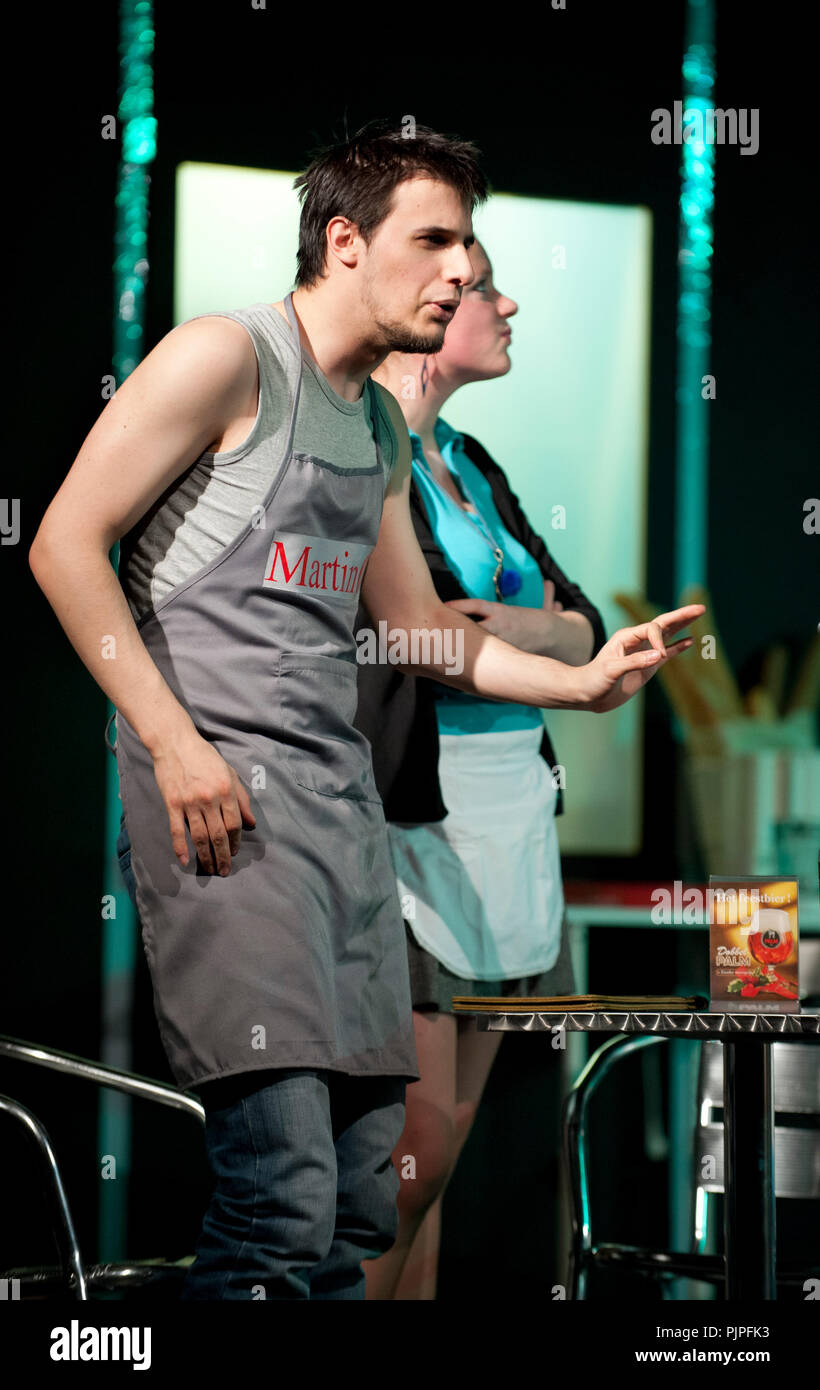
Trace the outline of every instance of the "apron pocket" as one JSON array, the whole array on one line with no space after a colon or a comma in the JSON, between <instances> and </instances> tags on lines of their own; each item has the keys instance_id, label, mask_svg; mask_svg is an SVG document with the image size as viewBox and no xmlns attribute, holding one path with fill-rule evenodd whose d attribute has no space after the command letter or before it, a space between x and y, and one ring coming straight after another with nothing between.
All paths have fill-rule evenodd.
<instances>
[{"instance_id":1,"label":"apron pocket","mask_svg":"<svg viewBox=\"0 0 820 1390\"><path fill-rule=\"evenodd\" d=\"M352 726L358 703L358 666L356 662L333 656L282 653L279 657L278 679L279 721L289 769L295 781L306 789L325 796L382 803L373 776L370 745L363 735Z\"/></svg>"}]
</instances>

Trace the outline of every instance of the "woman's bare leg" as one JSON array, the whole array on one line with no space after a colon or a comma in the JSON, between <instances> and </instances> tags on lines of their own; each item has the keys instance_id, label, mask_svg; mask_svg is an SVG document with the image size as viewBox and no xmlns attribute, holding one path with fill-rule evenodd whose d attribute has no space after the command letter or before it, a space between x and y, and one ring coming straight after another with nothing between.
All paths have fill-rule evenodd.
<instances>
[{"instance_id":1,"label":"woman's bare leg","mask_svg":"<svg viewBox=\"0 0 820 1390\"><path fill-rule=\"evenodd\" d=\"M471 1128L494 1060L503 1036L500 1032L479 1032L474 1018L457 1018L458 1029L456 1059L456 1098L450 1167L438 1196L428 1210L416 1234L404 1264L394 1297L399 1300L435 1300L436 1296L441 1227L442 1198Z\"/></svg>"},{"instance_id":2,"label":"woman's bare leg","mask_svg":"<svg viewBox=\"0 0 820 1390\"><path fill-rule=\"evenodd\" d=\"M449 1013L414 1011L413 1017L420 1075L420 1080L407 1085L405 1126L392 1157L401 1182L397 1200L399 1219L397 1238L391 1250L375 1260L364 1262L367 1299L418 1298L420 1294L412 1292L420 1277L418 1270L410 1268L406 1284L407 1292L398 1296L397 1289L416 1237L430 1209L443 1187L451 1166L455 1132L457 1019ZM430 1256L419 1247L419 1269L427 1268ZM435 1238L435 1257L437 1261L438 1242Z\"/></svg>"},{"instance_id":3,"label":"woman's bare leg","mask_svg":"<svg viewBox=\"0 0 820 1390\"><path fill-rule=\"evenodd\" d=\"M398 1301L410 1300L429 1301L436 1299L437 1278L440 1246L443 1193L440 1193L428 1209L415 1236L404 1264L394 1297Z\"/></svg>"}]
</instances>

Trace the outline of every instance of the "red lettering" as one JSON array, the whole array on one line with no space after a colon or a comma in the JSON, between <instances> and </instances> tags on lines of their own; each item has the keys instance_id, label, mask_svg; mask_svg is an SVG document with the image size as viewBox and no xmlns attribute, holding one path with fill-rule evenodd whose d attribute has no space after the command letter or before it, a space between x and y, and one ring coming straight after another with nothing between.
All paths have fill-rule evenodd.
<instances>
[{"instance_id":1,"label":"red lettering","mask_svg":"<svg viewBox=\"0 0 820 1390\"><path fill-rule=\"evenodd\" d=\"M303 550L302 554L291 569L288 568L287 558L281 541L276 541L273 561L270 573L266 578L274 581L277 560L281 557L283 571L286 583L290 583L292 577L301 563L302 569L302 574L298 582L303 586L305 582L305 568L311 547L307 546Z\"/></svg>"}]
</instances>

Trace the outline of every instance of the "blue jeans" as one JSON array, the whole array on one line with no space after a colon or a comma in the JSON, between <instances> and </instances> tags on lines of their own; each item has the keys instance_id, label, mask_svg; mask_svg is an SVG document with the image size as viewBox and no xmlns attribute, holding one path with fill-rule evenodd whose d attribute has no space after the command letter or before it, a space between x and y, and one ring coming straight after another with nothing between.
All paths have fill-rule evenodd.
<instances>
[{"instance_id":1,"label":"blue jeans","mask_svg":"<svg viewBox=\"0 0 820 1390\"><path fill-rule=\"evenodd\" d=\"M405 1124L405 1080L393 1076L357 1077L322 1069L294 1068L251 1072L203 1084L197 1091L206 1112L206 1148L215 1186L198 1241L194 1262L183 1281L181 1300L316 1299L365 1299L362 1258L374 1258L392 1248L398 1228L397 1195L400 1183L391 1157ZM136 900L128 836L123 817L116 848L129 895Z\"/></svg>"}]
</instances>

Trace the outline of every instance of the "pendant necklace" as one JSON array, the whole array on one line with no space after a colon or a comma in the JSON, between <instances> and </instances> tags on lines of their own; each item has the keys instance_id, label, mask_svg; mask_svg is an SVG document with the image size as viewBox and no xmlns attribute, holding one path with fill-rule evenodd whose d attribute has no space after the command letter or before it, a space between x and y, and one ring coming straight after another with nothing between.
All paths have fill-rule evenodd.
<instances>
[{"instance_id":1,"label":"pendant necklace","mask_svg":"<svg viewBox=\"0 0 820 1390\"><path fill-rule=\"evenodd\" d=\"M475 500L459 474L458 481L468 500L475 509L474 513L466 512L492 550L497 565L493 576L493 584L499 601L517 594L523 585L520 573L512 568L506 568L504 564L504 552L497 542L488 524L481 514Z\"/></svg>"}]
</instances>

